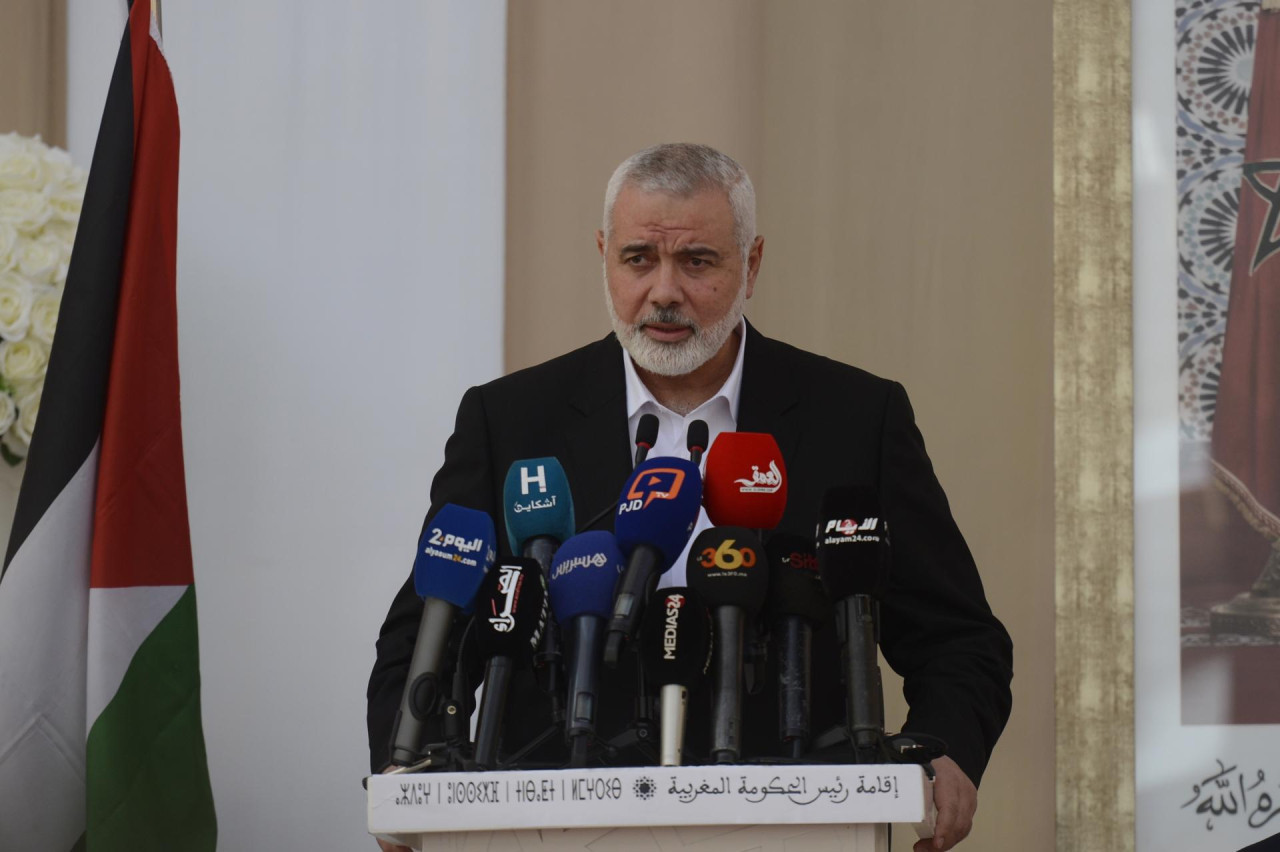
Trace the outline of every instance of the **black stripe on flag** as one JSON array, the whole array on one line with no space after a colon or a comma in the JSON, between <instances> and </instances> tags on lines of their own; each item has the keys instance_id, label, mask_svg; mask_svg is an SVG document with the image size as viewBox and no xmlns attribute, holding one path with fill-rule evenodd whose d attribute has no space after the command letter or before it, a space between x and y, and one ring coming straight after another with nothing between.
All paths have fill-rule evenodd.
<instances>
[{"instance_id":1,"label":"black stripe on flag","mask_svg":"<svg viewBox=\"0 0 1280 852\"><path fill-rule=\"evenodd\" d=\"M37 426L33 436L4 563L5 569L41 518L89 455L101 434L117 313L122 259L133 170L133 84L129 30L126 26L114 69L90 170L42 394Z\"/></svg>"}]
</instances>

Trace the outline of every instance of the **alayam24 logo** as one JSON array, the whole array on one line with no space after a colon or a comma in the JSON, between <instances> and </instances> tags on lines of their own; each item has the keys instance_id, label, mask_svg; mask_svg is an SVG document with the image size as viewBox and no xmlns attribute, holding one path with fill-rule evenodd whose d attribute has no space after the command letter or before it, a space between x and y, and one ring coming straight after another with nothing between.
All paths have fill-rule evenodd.
<instances>
[{"instance_id":1,"label":"alayam24 logo","mask_svg":"<svg viewBox=\"0 0 1280 852\"><path fill-rule=\"evenodd\" d=\"M833 519L828 521L823 534L828 535L834 533L847 536L853 535L859 532L870 532L876 530L880 520L875 517L870 517L860 521L853 519Z\"/></svg>"}]
</instances>

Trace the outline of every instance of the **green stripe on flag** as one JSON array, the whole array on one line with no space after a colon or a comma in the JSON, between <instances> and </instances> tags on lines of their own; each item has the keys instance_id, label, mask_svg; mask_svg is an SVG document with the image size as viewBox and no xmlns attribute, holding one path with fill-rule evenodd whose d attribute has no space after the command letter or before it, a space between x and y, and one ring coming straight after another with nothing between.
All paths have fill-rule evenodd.
<instances>
[{"instance_id":1,"label":"green stripe on flag","mask_svg":"<svg viewBox=\"0 0 1280 852\"><path fill-rule=\"evenodd\" d=\"M115 695L91 727L87 743L87 849L91 852L141 852L145 850L214 850L216 843L216 823L201 724L195 589L191 585L138 649Z\"/></svg>"}]
</instances>

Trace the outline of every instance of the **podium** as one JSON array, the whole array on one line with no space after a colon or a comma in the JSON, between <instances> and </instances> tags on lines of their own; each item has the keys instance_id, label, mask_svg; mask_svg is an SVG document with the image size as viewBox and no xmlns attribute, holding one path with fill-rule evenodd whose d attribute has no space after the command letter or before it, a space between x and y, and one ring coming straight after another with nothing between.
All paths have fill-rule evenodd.
<instances>
[{"instance_id":1,"label":"podium","mask_svg":"<svg viewBox=\"0 0 1280 852\"><path fill-rule=\"evenodd\" d=\"M424 852L512 852L589 849L595 852L697 849L712 852L788 850L859 852L888 852L888 824L912 826L919 837L931 837L935 816L930 779L917 765L721 765L674 767L642 767L376 775L367 779L368 832Z\"/></svg>"}]
</instances>

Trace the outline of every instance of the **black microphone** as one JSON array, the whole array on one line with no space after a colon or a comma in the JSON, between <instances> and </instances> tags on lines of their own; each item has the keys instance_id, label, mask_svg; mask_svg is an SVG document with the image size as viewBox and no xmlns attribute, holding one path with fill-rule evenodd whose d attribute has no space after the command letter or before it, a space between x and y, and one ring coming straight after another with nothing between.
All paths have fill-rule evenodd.
<instances>
[{"instance_id":1,"label":"black microphone","mask_svg":"<svg viewBox=\"0 0 1280 852\"><path fill-rule=\"evenodd\" d=\"M707 674L711 653L711 621L706 606L691 589L684 587L668 587L657 591L651 596L645 611L638 640L641 663L647 678L661 686L660 766L681 766L689 689Z\"/></svg>"},{"instance_id":2,"label":"black microphone","mask_svg":"<svg viewBox=\"0 0 1280 852\"><path fill-rule=\"evenodd\" d=\"M687 576L689 585L712 609L715 636L712 672L713 703L711 756L715 763L733 763L741 759L741 715L743 664L744 621L758 613L762 606L768 590L768 564L764 549L753 532L741 527L713 527L702 532L694 541L689 553Z\"/></svg>"},{"instance_id":3,"label":"black microphone","mask_svg":"<svg viewBox=\"0 0 1280 852\"><path fill-rule=\"evenodd\" d=\"M500 562L486 577L478 593L475 620L478 647L486 661L483 696L480 703L474 757L478 768L491 769L496 766L511 677L517 667L529 661L546 625L548 609L545 581L540 568L533 559L518 558Z\"/></svg>"},{"instance_id":4,"label":"black microphone","mask_svg":"<svg viewBox=\"0 0 1280 852\"><path fill-rule=\"evenodd\" d=\"M644 461L656 442L659 431L659 419L652 413L643 414L638 422L635 443L636 447L635 456L635 466L639 465Z\"/></svg>"},{"instance_id":5,"label":"black microphone","mask_svg":"<svg viewBox=\"0 0 1280 852\"><path fill-rule=\"evenodd\" d=\"M770 585L767 606L777 647L779 736L782 742L789 745L792 757L799 758L808 750L811 730L811 662L813 627L827 622L832 616L832 609L821 583L814 543L808 538L788 533L778 533L771 537L766 547L770 571Z\"/></svg>"},{"instance_id":6,"label":"black microphone","mask_svg":"<svg viewBox=\"0 0 1280 852\"><path fill-rule=\"evenodd\" d=\"M687 432L687 448L690 454L690 460L694 465L699 465L709 442L709 428L705 421L697 419L689 424Z\"/></svg>"},{"instance_id":7,"label":"black microphone","mask_svg":"<svg viewBox=\"0 0 1280 852\"><path fill-rule=\"evenodd\" d=\"M841 487L829 491L824 495L816 537L818 565L822 582L830 598L835 601L835 614L846 692L847 721L858 763L874 763L883 760L884 709L882 681L877 657L878 611L877 597L887 575L888 551L888 531L886 523L879 517L879 500L875 492L867 488Z\"/></svg>"}]
</instances>

